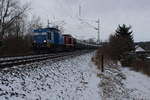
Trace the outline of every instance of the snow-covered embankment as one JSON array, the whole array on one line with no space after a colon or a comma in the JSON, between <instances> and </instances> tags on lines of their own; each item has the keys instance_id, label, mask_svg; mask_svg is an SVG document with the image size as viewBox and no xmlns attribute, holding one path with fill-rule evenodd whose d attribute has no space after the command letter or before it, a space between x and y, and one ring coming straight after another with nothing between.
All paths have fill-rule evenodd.
<instances>
[{"instance_id":1,"label":"snow-covered embankment","mask_svg":"<svg viewBox=\"0 0 150 100\"><path fill-rule=\"evenodd\" d=\"M98 76L99 76L101 80L100 83L100 87L102 91L100 94L101 94L101 98L104 100L150 100L150 77L147 76L139 72L137 72L133 71L128 68L121 67L121 65L117 65L112 63L112 64L105 66L105 72L103 73L100 72Z\"/></svg>"},{"instance_id":2,"label":"snow-covered embankment","mask_svg":"<svg viewBox=\"0 0 150 100\"><path fill-rule=\"evenodd\" d=\"M91 57L93 56L93 53L89 54L87 54L77 57L66 60L60 61L54 63L49 60L41 62L39 62L27 65L23 65L19 67L15 67L10 69L4 69L0 71L0 100L8 100L6 99L13 100L99 100L101 99L99 94L100 92L100 88L99 90L98 85L100 80L97 76L97 74L95 66L91 61Z\"/></svg>"}]
</instances>

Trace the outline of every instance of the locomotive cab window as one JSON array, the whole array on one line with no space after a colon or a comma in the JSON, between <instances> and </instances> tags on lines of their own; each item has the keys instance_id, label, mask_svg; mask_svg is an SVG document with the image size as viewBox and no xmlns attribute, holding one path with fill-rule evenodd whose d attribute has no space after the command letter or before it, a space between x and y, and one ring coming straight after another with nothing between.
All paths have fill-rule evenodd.
<instances>
[{"instance_id":1,"label":"locomotive cab window","mask_svg":"<svg viewBox=\"0 0 150 100\"><path fill-rule=\"evenodd\" d=\"M51 40L51 34L53 33L49 32L47 33L48 35L48 40Z\"/></svg>"}]
</instances>

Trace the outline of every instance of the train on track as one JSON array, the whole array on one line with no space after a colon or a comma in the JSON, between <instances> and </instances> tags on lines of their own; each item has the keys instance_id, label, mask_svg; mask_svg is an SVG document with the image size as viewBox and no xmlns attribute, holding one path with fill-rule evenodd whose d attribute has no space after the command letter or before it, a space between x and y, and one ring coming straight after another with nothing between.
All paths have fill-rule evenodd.
<instances>
[{"instance_id":1,"label":"train on track","mask_svg":"<svg viewBox=\"0 0 150 100\"><path fill-rule=\"evenodd\" d=\"M62 32L56 27L49 27L47 28L40 28L33 30L33 34L32 38L33 42L33 50L40 50L57 51L69 51L73 50L88 49L95 49L99 47L99 45L93 44L91 44L87 42L80 40L77 39L73 37L69 34L62 34Z\"/></svg>"}]
</instances>

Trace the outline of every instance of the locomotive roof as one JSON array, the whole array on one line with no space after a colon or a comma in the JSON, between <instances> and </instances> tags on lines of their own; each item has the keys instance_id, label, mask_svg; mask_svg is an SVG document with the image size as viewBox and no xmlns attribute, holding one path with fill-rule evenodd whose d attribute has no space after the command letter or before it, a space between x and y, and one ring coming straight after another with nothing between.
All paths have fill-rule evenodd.
<instances>
[{"instance_id":1,"label":"locomotive roof","mask_svg":"<svg viewBox=\"0 0 150 100\"><path fill-rule=\"evenodd\" d=\"M57 28L52 27L48 28L39 28L32 31L38 33L50 31L52 30L53 32L54 30L57 31L61 31Z\"/></svg>"}]
</instances>

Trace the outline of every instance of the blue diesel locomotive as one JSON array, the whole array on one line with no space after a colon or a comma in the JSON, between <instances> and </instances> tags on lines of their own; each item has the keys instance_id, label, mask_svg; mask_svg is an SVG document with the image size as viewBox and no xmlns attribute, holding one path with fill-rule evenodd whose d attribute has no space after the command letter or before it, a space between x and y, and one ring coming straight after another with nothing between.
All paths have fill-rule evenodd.
<instances>
[{"instance_id":1,"label":"blue diesel locomotive","mask_svg":"<svg viewBox=\"0 0 150 100\"><path fill-rule=\"evenodd\" d=\"M55 28L38 28L40 29L33 30L33 34L34 32L32 39L33 37L33 49L36 50L47 50L45 49L50 50L58 50L58 51L62 49L63 49L64 40L63 36L60 31L59 29Z\"/></svg>"}]
</instances>

